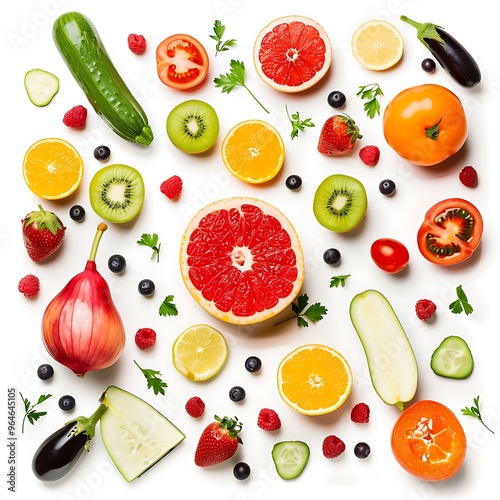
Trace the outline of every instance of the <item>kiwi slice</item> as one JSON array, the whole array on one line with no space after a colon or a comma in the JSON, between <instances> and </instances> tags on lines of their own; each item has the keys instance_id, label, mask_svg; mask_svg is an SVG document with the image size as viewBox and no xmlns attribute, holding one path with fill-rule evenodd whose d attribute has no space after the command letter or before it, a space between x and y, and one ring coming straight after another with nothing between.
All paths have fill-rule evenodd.
<instances>
[{"instance_id":1,"label":"kiwi slice","mask_svg":"<svg viewBox=\"0 0 500 500\"><path fill-rule=\"evenodd\" d=\"M340 233L349 231L357 227L364 218L367 208L367 196L366 191L362 183L358 180L352 177L341 174L335 174L326 178L318 187L314 197L313 206L314 214L319 223L328 229L335 232Z\"/></svg>"},{"instance_id":2,"label":"kiwi slice","mask_svg":"<svg viewBox=\"0 0 500 500\"><path fill-rule=\"evenodd\" d=\"M184 101L172 109L167 118L166 126L167 134L171 141L176 147L185 152L191 154L201 153L207 150L215 144L219 133L219 121L217 113L212 106L205 102L200 100L193 99Z\"/></svg>"},{"instance_id":3,"label":"kiwi slice","mask_svg":"<svg viewBox=\"0 0 500 500\"><path fill-rule=\"evenodd\" d=\"M133 220L140 212L143 205L145 193L145 188L143 179L139 171L132 167L122 164L112 164L97 171L94 175L90 183L89 190L90 202L93 209L97 215L107 221L115 223L123 223Z\"/></svg>"}]
</instances>

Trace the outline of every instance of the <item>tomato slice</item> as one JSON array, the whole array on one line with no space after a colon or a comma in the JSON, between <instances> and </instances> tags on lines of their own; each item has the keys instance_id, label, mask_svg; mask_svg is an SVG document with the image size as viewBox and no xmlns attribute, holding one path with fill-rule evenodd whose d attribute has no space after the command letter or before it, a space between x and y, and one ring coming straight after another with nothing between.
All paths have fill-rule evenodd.
<instances>
[{"instance_id":1,"label":"tomato slice","mask_svg":"<svg viewBox=\"0 0 500 500\"><path fill-rule=\"evenodd\" d=\"M183 90L190 89L198 85L204 80L207 75L209 66L209 59L206 51L202 44L192 36L184 34L177 34L169 37L159 44L156 51L157 70L160 80L166 85L172 88Z\"/></svg>"},{"instance_id":2,"label":"tomato slice","mask_svg":"<svg viewBox=\"0 0 500 500\"><path fill-rule=\"evenodd\" d=\"M450 409L442 404L431 400L422 400L411 405L400 415L394 426L391 438L391 448L397 462L409 473L420 479L428 481L441 481L454 475L460 468L465 460L467 444L465 433L458 419Z\"/></svg>"},{"instance_id":3,"label":"tomato slice","mask_svg":"<svg viewBox=\"0 0 500 500\"><path fill-rule=\"evenodd\" d=\"M458 198L450 198L437 203L428 210L418 232L417 239L418 247L422 255L431 262L443 266L447 266L459 263L469 258L480 243L483 230L483 220L479 211L473 204L466 200Z\"/></svg>"}]
</instances>

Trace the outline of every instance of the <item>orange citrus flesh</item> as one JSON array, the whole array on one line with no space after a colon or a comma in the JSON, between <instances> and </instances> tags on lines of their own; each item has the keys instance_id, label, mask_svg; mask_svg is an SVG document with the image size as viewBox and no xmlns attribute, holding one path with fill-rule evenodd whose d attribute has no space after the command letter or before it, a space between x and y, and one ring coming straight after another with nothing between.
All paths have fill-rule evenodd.
<instances>
[{"instance_id":1,"label":"orange citrus flesh","mask_svg":"<svg viewBox=\"0 0 500 500\"><path fill-rule=\"evenodd\" d=\"M23 174L26 184L33 193L42 198L50 200L64 199L74 192L79 186L83 177L84 167L83 161L77 150L69 142L56 138L47 138L36 142L28 149L23 160Z\"/></svg>"},{"instance_id":2,"label":"orange citrus flesh","mask_svg":"<svg viewBox=\"0 0 500 500\"><path fill-rule=\"evenodd\" d=\"M352 372L345 358L339 353L330 347L319 344L308 344L300 347L293 351L283 359L278 368L278 387L280 395L287 404L300 413L307 415L322 415L338 409L346 400L352 390Z\"/></svg>"}]
</instances>

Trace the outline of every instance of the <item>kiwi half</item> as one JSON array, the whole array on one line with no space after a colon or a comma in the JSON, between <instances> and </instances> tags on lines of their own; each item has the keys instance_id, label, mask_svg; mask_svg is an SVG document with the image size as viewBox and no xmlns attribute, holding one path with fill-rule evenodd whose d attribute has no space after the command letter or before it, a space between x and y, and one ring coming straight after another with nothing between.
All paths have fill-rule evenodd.
<instances>
[{"instance_id":1,"label":"kiwi half","mask_svg":"<svg viewBox=\"0 0 500 500\"><path fill-rule=\"evenodd\" d=\"M186 153L193 154L201 153L207 150L214 145L218 137L219 131L219 121L217 113L212 106L205 102L200 100L193 99L182 102L172 109L167 118L166 125L167 134L172 143L178 148Z\"/></svg>"},{"instance_id":2,"label":"kiwi half","mask_svg":"<svg viewBox=\"0 0 500 500\"><path fill-rule=\"evenodd\" d=\"M320 224L332 231L339 233L346 232L351 230L358 226L365 216L367 208L367 195L363 184L358 180L352 177L341 174L335 174L326 178L318 187L314 197L313 206L314 215Z\"/></svg>"},{"instance_id":3,"label":"kiwi half","mask_svg":"<svg viewBox=\"0 0 500 500\"><path fill-rule=\"evenodd\" d=\"M90 183L89 190L90 201L92 208L98 216L109 222L118 223L123 223L133 220L140 212L143 205L145 193L145 188L143 179L139 171L132 167L122 164L114 164L104 167L95 173Z\"/></svg>"}]
</instances>

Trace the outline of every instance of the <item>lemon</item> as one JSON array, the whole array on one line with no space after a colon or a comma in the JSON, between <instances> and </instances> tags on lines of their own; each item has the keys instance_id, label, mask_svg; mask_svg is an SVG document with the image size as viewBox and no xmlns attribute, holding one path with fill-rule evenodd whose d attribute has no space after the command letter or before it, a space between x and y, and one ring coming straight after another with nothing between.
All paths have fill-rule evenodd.
<instances>
[{"instance_id":1,"label":"lemon","mask_svg":"<svg viewBox=\"0 0 500 500\"><path fill-rule=\"evenodd\" d=\"M360 64L366 68L371 70L380 71L388 69L398 63L402 56L404 45L402 36L399 32L391 23L380 20L371 20L358 27L352 38L352 47L353 55Z\"/></svg>"},{"instance_id":2,"label":"lemon","mask_svg":"<svg viewBox=\"0 0 500 500\"><path fill-rule=\"evenodd\" d=\"M217 374L224 365L228 356L228 348L227 343L222 333L210 326L205 324L198 324L188 328L181 333L174 342L172 349L172 361L174 366L178 371L189 379L195 381L202 381L210 379Z\"/></svg>"}]
</instances>

